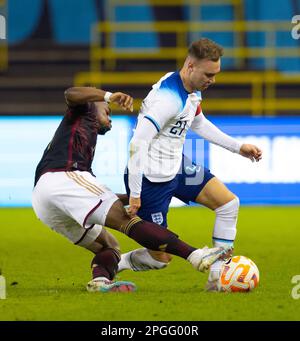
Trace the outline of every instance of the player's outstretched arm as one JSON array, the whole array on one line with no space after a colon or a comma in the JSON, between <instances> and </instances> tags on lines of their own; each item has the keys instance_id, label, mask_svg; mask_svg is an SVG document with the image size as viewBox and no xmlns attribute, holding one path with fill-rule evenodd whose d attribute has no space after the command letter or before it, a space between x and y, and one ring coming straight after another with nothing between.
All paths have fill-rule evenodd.
<instances>
[{"instance_id":1,"label":"player's outstretched arm","mask_svg":"<svg viewBox=\"0 0 300 341\"><path fill-rule=\"evenodd\" d=\"M238 153L243 156L249 158L252 162L261 160L262 156L262 152L257 146L250 144L241 144L239 141L223 132L207 119L205 117L202 112L194 120L191 127L193 131L197 133L200 136L213 143L231 151L231 152Z\"/></svg>"},{"instance_id":2,"label":"player's outstretched arm","mask_svg":"<svg viewBox=\"0 0 300 341\"><path fill-rule=\"evenodd\" d=\"M64 94L68 105L73 106L87 103L88 102L105 101L104 96L105 98L106 91L92 87L71 87L66 90Z\"/></svg>"},{"instance_id":3,"label":"player's outstretched arm","mask_svg":"<svg viewBox=\"0 0 300 341\"><path fill-rule=\"evenodd\" d=\"M66 90L64 94L65 94L65 98L68 105L73 106L84 104L88 102L95 102L99 101L113 102L119 105L122 109L127 110L133 111L133 98L126 94L119 92L113 93L92 87L71 87Z\"/></svg>"}]
</instances>

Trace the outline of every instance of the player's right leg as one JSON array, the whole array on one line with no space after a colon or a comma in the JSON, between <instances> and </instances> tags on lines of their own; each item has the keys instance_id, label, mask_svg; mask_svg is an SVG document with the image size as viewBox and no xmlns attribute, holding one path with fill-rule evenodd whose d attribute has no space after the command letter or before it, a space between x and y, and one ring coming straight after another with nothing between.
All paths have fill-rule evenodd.
<instances>
[{"instance_id":1,"label":"player's right leg","mask_svg":"<svg viewBox=\"0 0 300 341\"><path fill-rule=\"evenodd\" d=\"M104 217L103 212L100 208L95 210L88 219L88 224L99 223L117 230L127 235L143 246L151 250L162 251L178 256L187 260L192 264L194 268L202 272L207 270L210 266L213 263L220 258L226 256L228 250L222 247L209 249L207 248L197 249L180 240L177 235L170 231L161 227L157 224L141 220L139 217L130 218L127 214L120 200L116 200L112 205Z\"/></svg>"}]
</instances>

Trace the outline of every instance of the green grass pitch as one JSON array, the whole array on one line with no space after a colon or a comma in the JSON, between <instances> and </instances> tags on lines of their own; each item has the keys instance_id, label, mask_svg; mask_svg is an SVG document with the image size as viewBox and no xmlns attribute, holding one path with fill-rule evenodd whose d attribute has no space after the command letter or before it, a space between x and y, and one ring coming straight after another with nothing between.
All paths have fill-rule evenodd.
<instances>
[{"instance_id":1,"label":"green grass pitch","mask_svg":"<svg viewBox=\"0 0 300 341\"><path fill-rule=\"evenodd\" d=\"M300 207L242 207L239 216L237 239L235 245L235 253L250 257L258 266L261 278L259 287L251 293L241 294L208 293L203 290L207 275L195 271L190 264L175 256L169 267L163 270L136 273L129 271L120 274L119 278L134 281L138 287L138 291L134 293L116 293L102 294L86 292L85 285L90 279L90 262L93 255L81 247L76 247L37 220L31 209L0 209L0 264L7 281L7 300L0 300L0 320L27 321L61 320L66 321L74 320L125 321L131 320L156 321L249 320L300 320L300 300L292 298L291 293L294 285L290 282L293 276L300 274ZM211 245L211 234L215 214L204 208L199 207L170 209L169 218L170 227L184 240L196 246ZM114 232L121 244L123 251L127 251L138 245L118 232Z\"/></svg>"}]
</instances>

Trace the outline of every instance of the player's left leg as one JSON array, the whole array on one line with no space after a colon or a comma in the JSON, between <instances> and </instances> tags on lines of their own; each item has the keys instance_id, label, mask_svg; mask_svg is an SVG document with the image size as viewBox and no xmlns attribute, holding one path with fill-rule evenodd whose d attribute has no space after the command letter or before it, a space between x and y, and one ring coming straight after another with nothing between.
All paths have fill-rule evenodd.
<instances>
[{"instance_id":1,"label":"player's left leg","mask_svg":"<svg viewBox=\"0 0 300 341\"><path fill-rule=\"evenodd\" d=\"M214 247L233 247L233 243L236 235L236 228L239 205L239 199L218 179L207 169L205 167L192 163L186 156L184 158L182 173L179 178L179 184L175 194L176 197L188 204L190 202L195 202L203 205L215 211L216 215L213 233L213 243ZM222 262L217 260L210 268L209 282L213 281L214 282L219 278Z\"/></svg>"},{"instance_id":2,"label":"player's left leg","mask_svg":"<svg viewBox=\"0 0 300 341\"><path fill-rule=\"evenodd\" d=\"M239 206L239 200L218 178L214 177L209 181L201 191L194 201L205 206L215 211L216 214L213 233L213 242L214 246L233 246L236 235L236 229ZM223 261L217 261L211 266L207 286L207 290L218 290L217 286Z\"/></svg>"},{"instance_id":3,"label":"player's left leg","mask_svg":"<svg viewBox=\"0 0 300 341\"><path fill-rule=\"evenodd\" d=\"M196 248L179 239L178 236L171 231L165 229L154 223L144 221L138 217L130 218L127 213L123 205L112 192L107 191L100 201L99 205L96 205L88 214L85 219L87 227L94 224L104 225L125 234L143 246L151 250L162 251L178 256L186 260L197 270L203 272L207 270L211 264L220 258L224 258L229 250L225 248Z\"/></svg>"},{"instance_id":4,"label":"player's left leg","mask_svg":"<svg viewBox=\"0 0 300 341\"><path fill-rule=\"evenodd\" d=\"M113 235L104 228L102 228L100 233L92 243L85 246L85 248L91 251L95 254L91 264L92 270L92 280L88 284L86 289L90 292L128 292L137 290L134 283L126 281L113 281L116 274L120 257L120 250L118 241Z\"/></svg>"}]
</instances>

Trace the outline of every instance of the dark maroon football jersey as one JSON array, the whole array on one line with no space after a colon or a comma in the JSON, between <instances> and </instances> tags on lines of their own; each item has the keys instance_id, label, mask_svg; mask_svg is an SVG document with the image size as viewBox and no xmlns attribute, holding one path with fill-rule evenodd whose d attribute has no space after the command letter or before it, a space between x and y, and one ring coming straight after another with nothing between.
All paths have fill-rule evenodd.
<instances>
[{"instance_id":1,"label":"dark maroon football jersey","mask_svg":"<svg viewBox=\"0 0 300 341\"><path fill-rule=\"evenodd\" d=\"M91 167L97 140L98 122L97 124L96 108L95 104L93 102L77 106L75 107L69 107L64 117L56 131L53 138L46 148L42 157L36 169L34 185L36 184L41 175L47 172L79 170L82 171L87 171L93 174Z\"/></svg>"}]
</instances>

